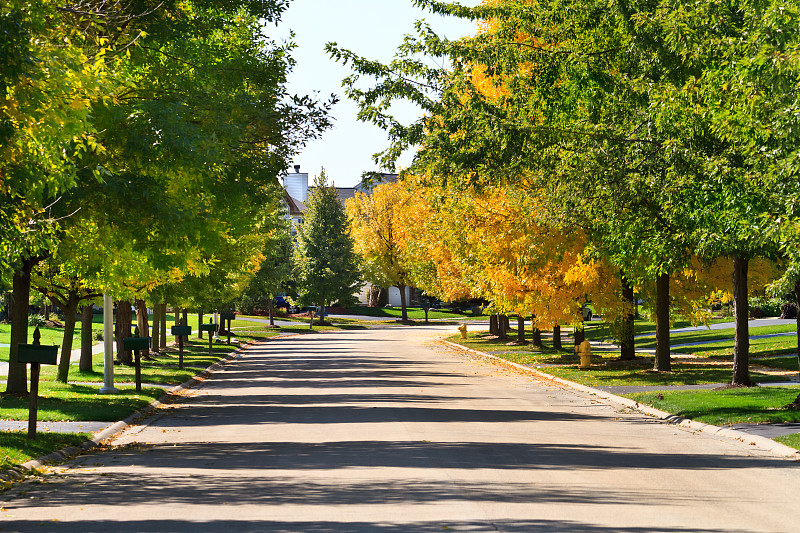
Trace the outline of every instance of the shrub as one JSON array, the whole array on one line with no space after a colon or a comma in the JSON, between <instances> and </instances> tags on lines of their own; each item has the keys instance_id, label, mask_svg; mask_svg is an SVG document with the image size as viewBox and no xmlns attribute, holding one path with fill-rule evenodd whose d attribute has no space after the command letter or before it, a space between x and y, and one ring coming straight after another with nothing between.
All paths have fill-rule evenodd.
<instances>
[{"instance_id":1,"label":"shrub","mask_svg":"<svg viewBox=\"0 0 800 533\"><path fill-rule=\"evenodd\" d=\"M749 299L750 315L751 318L776 317L780 316L782 312L782 306L784 302L782 299L774 298L755 297Z\"/></svg>"},{"instance_id":2,"label":"shrub","mask_svg":"<svg viewBox=\"0 0 800 533\"><path fill-rule=\"evenodd\" d=\"M28 325L32 327L43 326L46 324L46 318L42 315L29 315L28 320Z\"/></svg>"},{"instance_id":3,"label":"shrub","mask_svg":"<svg viewBox=\"0 0 800 533\"><path fill-rule=\"evenodd\" d=\"M796 319L798 310L796 304L792 302L785 302L781 307L781 312L780 319Z\"/></svg>"}]
</instances>

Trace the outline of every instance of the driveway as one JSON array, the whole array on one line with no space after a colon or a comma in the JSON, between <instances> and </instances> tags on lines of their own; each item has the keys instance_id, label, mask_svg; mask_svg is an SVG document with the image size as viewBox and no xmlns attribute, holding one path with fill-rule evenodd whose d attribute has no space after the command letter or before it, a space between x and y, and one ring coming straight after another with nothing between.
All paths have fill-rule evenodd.
<instances>
[{"instance_id":1,"label":"driveway","mask_svg":"<svg viewBox=\"0 0 800 533\"><path fill-rule=\"evenodd\" d=\"M258 345L199 385L181 401L121 435L108 451L91 453L53 470L39 483L20 483L2 496L1 531L96 532L419 532L463 531L544 532L794 532L800 530L800 518L793 511L800 488L800 472L796 463L773 458L743 443L692 432L604 404L591 395L564 389L437 343L434 339L454 326L347 331L287 338Z\"/></svg>"}]
</instances>

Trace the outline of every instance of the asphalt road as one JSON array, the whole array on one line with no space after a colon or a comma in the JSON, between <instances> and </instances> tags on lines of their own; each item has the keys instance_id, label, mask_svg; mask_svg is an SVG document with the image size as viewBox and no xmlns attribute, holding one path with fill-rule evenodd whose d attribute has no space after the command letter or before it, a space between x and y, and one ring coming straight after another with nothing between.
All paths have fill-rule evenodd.
<instances>
[{"instance_id":1,"label":"asphalt road","mask_svg":"<svg viewBox=\"0 0 800 533\"><path fill-rule=\"evenodd\" d=\"M151 420L120 435L113 449L82 456L35 482L19 484L1 497L0 531L95 532L398 532L437 531L572 532L797 532L800 520L794 511L800 487L798 464L771 457L742 443L691 432L608 406L588 395L563 389L433 343L434 334L454 327L434 326L339 332L281 339L255 347L189 393L183 402L157 413Z\"/></svg>"}]
</instances>

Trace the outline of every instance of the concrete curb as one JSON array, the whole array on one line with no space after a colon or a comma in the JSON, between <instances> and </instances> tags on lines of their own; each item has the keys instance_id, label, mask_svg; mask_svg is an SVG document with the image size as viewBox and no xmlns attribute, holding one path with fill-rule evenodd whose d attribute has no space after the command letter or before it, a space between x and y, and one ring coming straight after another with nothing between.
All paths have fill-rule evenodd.
<instances>
[{"instance_id":1,"label":"concrete curb","mask_svg":"<svg viewBox=\"0 0 800 533\"><path fill-rule=\"evenodd\" d=\"M169 389L159 398L126 418L113 424L96 434L90 439L77 446L66 447L46 455L9 468L0 475L0 481L7 482L12 480L19 479L49 463L62 462L71 458L86 450L94 448L113 437L138 421L143 419L150 415L176 393L193 387L228 363L236 359L248 348L258 343L252 342L240 346L237 350L203 370L198 374L183 383Z\"/></svg>"},{"instance_id":2,"label":"concrete curb","mask_svg":"<svg viewBox=\"0 0 800 533\"><path fill-rule=\"evenodd\" d=\"M612 403L638 411L642 413L675 425L724 437L742 442L780 458L800 461L800 451L762 436L752 435L739 430L707 424L688 419L641 404L636 401L548 374L533 368L509 361L447 340L442 341L448 345L518 369L549 381L599 397Z\"/></svg>"}]
</instances>

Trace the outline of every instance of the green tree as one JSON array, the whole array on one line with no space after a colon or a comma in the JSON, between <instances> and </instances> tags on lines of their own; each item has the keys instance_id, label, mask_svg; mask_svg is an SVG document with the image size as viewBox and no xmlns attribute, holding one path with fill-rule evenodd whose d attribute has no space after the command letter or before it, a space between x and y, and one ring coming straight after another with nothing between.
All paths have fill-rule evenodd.
<instances>
[{"instance_id":1,"label":"green tree","mask_svg":"<svg viewBox=\"0 0 800 533\"><path fill-rule=\"evenodd\" d=\"M293 260L293 243L290 229L290 222L285 216L285 209L275 209L273 216L274 229L268 234L268 241L262 252L263 259L257 272L251 280L240 301L238 307L251 311L256 308L262 309L267 308L269 313L270 326L274 326L274 297L281 292L286 292L294 269Z\"/></svg>"},{"instance_id":2,"label":"green tree","mask_svg":"<svg viewBox=\"0 0 800 533\"><path fill-rule=\"evenodd\" d=\"M321 310L319 318L320 323L324 322L325 306L338 301L347 306L361 286L358 262L352 239L349 234L346 214L334 187L328 185L324 168L314 181L314 189L310 192L303 224L298 229L295 257L299 295L302 302L319 304Z\"/></svg>"}]
</instances>

